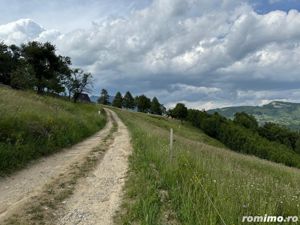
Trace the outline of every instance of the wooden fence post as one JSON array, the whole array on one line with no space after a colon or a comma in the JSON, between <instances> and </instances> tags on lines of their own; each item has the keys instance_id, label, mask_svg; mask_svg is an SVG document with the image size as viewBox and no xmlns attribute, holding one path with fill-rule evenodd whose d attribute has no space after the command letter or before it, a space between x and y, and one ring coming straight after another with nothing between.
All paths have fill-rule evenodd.
<instances>
[{"instance_id":1,"label":"wooden fence post","mask_svg":"<svg viewBox=\"0 0 300 225\"><path fill-rule=\"evenodd\" d=\"M170 162L172 162L173 156L173 130L171 127L170 132L170 145L169 154Z\"/></svg>"}]
</instances>

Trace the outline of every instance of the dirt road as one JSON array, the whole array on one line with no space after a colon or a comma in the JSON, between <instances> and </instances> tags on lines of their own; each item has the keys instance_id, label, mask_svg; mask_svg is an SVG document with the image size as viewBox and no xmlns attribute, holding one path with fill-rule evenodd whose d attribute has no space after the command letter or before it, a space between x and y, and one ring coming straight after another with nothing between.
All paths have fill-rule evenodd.
<instances>
[{"instance_id":1,"label":"dirt road","mask_svg":"<svg viewBox=\"0 0 300 225\"><path fill-rule=\"evenodd\" d=\"M112 120L116 121L118 125L118 130L114 135L114 139L113 143L106 152L103 158L99 163L94 171L87 178L82 178L76 187L74 194L71 198L66 200L65 212L60 212L59 224L111 224L112 216L120 204L120 197L125 175L127 170L127 159L131 149L129 135L127 129L114 112L108 110L108 122L105 128L93 136L69 149L66 149L52 156L42 159L25 169L9 177L0 180L0 223L5 219L9 218L12 214L26 206L32 196L38 196L42 189L48 184L59 178L60 174L68 174L70 166L79 162L88 156L93 150L109 133L112 127Z\"/></svg>"},{"instance_id":2,"label":"dirt road","mask_svg":"<svg viewBox=\"0 0 300 225\"><path fill-rule=\"evenodd\" d=\"M125 126L118 117L114 113L114 116L118 125L118 130L115 134L115 138L113 143L107 151L101 162L93 172L77 186L76 190L70 199L66 203L66 210L63 216L59 220L59 225L72 225L76 224L81 225L108 225L113 224L113 215L120 205L121 199L122 187L123 187L128 166L127 160L131 150L129 134Z\"/></svg>"}]
</instances>

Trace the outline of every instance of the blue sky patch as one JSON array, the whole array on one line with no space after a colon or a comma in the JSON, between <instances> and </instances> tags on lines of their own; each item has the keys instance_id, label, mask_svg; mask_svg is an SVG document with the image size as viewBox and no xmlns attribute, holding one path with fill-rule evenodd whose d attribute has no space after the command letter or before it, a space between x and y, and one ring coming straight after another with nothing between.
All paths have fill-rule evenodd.
<instances>
[{"instance_id":1,"label":"blue sky patch","mask_svg":"<svg viewBox=\"0 0 300 225\"><path fill-rule=\"evenodd\" d=\"M292 9L296 9L296 10L300 11L300 0L250 0L251 6L252 4L254 8L257 13L263 14L267 13L271 11L278 10L286 11L287 12Z\"/></svg>"}]
</instances>

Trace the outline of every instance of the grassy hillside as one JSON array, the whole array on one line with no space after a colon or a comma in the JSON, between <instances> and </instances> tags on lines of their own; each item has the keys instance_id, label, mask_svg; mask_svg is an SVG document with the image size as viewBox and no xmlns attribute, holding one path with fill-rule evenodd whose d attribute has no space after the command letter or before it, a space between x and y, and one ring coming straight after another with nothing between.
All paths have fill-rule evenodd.
<instances>
[{"instance_id":1,"label":"grassy hillside","mask_svg":"<svg viewBox=\"0 0 300 225\"><path fill-rule=\"evenodd\" d=\"M121 212L116 218L117 224L139 224L148 225L169 224L210 225L223 224L222 219L227 224L247 224L242 222L242 216L257 215L300 216L300 191L299 187L300 181L300 170L290 168L254 157L236 153L224 148L221 143L207 136L199 130L187 124L182 124L177 121L164 118L137 113L132 113L124 111L117 111L119 115L127 125L131 132L134 150L130 160L130 172L126 187L125 203ZM169 159L169 127L174 127L175 138L174 149L174 157L171 163Z\"/></svg>"},{"instance_id":2,"label":"grassy hillside","mask_svg":"<svg viewBox=\"0 0 300 225\"><path fill-rule=\"evenodd\" d=\"M229 107L211 110L207 111L211 113L217 112L224 116L228 118L233 118L235 113L240 112L245 112L248 114L254 115L259 122L260 123L271 122L278 123L282 125L288 126L289 128L299 130L300 128L300 103L293 103L285 102L275 101L266 105L260 106L251 106Z\"/></svg>"},{"instance_id":3,"label":"grassy hillside","mask_svg":"<svg viewBox=\"0 0 300 225\"><path fill-rule=\"evenodd\" d=\"M0 87L0 175L13 171L24 166L29 162L42 156L48 155L59 150L64 147L69 146L80 141L99 130L105 125L105 115L98 115L99 106L84 104L75 104L63 100L45 96L40 96L33 93L12 90L4 87Z\"/></svg>"}]
</instances>

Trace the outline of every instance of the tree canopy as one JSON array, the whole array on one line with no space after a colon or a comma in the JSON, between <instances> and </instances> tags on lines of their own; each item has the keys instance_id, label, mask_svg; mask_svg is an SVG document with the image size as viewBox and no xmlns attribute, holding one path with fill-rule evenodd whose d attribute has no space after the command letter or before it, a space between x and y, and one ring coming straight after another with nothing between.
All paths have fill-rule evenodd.
<instances>
[{"instance_id":1,"label":"tree canopy","mask_svg":"<svg viewBox=\"0 0 300 225\"><path fill-rule=\"evenodd\" d=\"M91 74L87 73L80 69L73 69L69 67L72 65L70 57L58 55L56 52L56 47L49 42L43 43L35 41L20 45L20 47L13 45L8 46L3 43L0 43L0 83L10 86L17 89L31 89L37 91L38 94L49 93L59 95L68 92L69 96L73 98L76 102L79 95L83 92L88 92L91 85Z\"/></svg>"},{"instance_id":2,"label":"tree canopy","mask_svg":"<svg viewBox=\"0 0 300 225\"><path fill-rule=\"evenodd\" d=\"M188 114L188 110L186 106L182 103L178 103L175 107L174 109L169 110L169 115L174 118L182 120L186 119L186 118Z\"/></svg>"},{"instance_id":3,"label":"tree canopy","mask_svg":"<svg viewBox=\"0 0 300 225\"><path fill-rule=\"evenodd\" d=\"M101 92L99 99L98 98L98 103L101 104L105 105L109 105L109 98L108 91L106 89L102 89Z\"/></svg>"},{"instance_id":4,"label":"tree canopy","mask_svg":"<svg viewBox=\"0 0 300 225\"><path fill-rule=\"evenodd\" d=\"M117 92L112 104L114 107L122 108L122 104L123 100L122 94L119 92Z\"/></svg>"},{"instance_id":5,"label":"tree canopy","mask_svg":"<svg viewBox=\"0 0 300 225\"><path fill-rule=\"evenodd\" d=\"M244 112L239 112L235 114L234 118L234 122L235 122L240 125L252 130L256 131L258 128L258 123L255 117Z\"/></svg>"},{"instance_id":6,"label":"tree canopy","mask_svg":"<svg viewBox=\"0 0 300 225\"><path fill-rule=\"evenodd\" d=\"M72 69L71 75L69 78L70 83L69 86L70 87L69 91L73 97L74 102L78 102L77 101L81 93L82 94L84 92L89 92L90 88L92 85L91 78L92 80L92 75L89 73L84 73L84 71L80 69L74 69L73 71Z\"/></svg>"},{"instance_id":7,"label":"tree canopy","mask_svg":"<svg viewBox=\"0 0 300 225\"><path fill-rule=\"evenodd\" d=\"M138 111L141 112L147 113L150 112L151 102L151 100L147 97L144 95L142 95L135 98Z\"/></svg>"},{"instance_id":8,"label":"tree canopy","mask_svg":"<svg viewBox=\"0 0 300 225\"><path fill-rule=\"evenodd\" d=\"M134 109L135 105L134 99L132 95L129 91L127 91L123 99L123 107L129 109Z\"/></svg>"},{"instance_id":9,"label":"tree canopy","mask_svg":"<svg viewBox=\"0 0 300 225\"><path fill-rule=\"evenodd\" d=\"M151 105L150 110L152 114L162 115L162 107L157 98L155 97L154 97L151 102Z\"/></svg>"}]
</instances>

